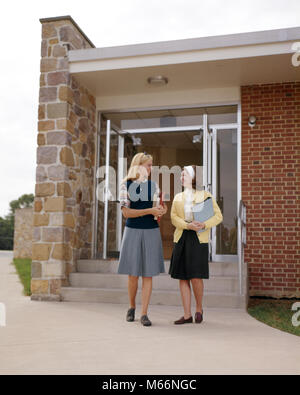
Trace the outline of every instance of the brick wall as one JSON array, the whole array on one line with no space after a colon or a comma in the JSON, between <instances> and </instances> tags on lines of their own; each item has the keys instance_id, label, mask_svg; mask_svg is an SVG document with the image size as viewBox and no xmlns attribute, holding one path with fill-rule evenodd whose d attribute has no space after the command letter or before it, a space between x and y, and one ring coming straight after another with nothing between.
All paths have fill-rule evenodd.
<instances>
[{"instance_id":1,"label":"brick wall","mask_svg":"<svg viewBox=\"0 0 300 395\"><path fill-rule=\"evenodd\" d=\"M300 297L300 204L299 200L300 180L299 176L300 158L299 154L300 138L300 82L246 86L241 87L242 119L242 197L247 207L247 246L245 252L245 260L249 266L249 294L277 297ZM256 125L252 130L248 125L248 119L249 115L255 115L257 119Z\"/></svg>"}]
</instances>

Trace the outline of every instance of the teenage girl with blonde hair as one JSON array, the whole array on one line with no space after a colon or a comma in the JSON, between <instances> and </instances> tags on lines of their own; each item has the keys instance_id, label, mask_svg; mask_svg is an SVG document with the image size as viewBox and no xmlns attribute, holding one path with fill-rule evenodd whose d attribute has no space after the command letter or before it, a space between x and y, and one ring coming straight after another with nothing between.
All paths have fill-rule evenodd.
<instances>
[{"instance_id":1,"label":"teenage girl with blonde hair","mask_svg":"<svg viewBox=\"0 0 300 395\"><path fill-rule=\"evenodd\" d=\"M118 274L128 274L128 291L130 307L127 313L126 319L130 322L135 320L136 298L139 276L142 276L142 300L141 323L145 326L150 326L151 322L148 317L147 312L152 291L152 277L165 272L163 252L161 236L157 218L163 215L167 212L167 207L165 204L153 207L154 197L159 195L159 189L157 184L149 179L152 166L152 156L145 153L138 153L133 158L127 175L120 186L120 202L123 215L126 219L125 228L121 245Z\"/></svg>"}]
</instances>

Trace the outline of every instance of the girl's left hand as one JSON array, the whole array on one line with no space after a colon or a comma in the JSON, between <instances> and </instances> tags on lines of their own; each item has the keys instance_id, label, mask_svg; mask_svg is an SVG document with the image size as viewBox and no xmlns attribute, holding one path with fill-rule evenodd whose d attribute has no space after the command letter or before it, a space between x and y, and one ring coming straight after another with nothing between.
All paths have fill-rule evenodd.
<instances>
[{"instance_id":1,"label":"girl's left hand","mask_svg":"<svg viewBox=\"0 0 300 395\"><path fill-rule=\"evenodd\" d=\"M205 227L205 223L204 223L197 221L193 221L194 223L198 228L198 230L204 229Z\"/></svg>"},{"instance_id":2,"label":"girl's left hand","mask_svg":"<svg viewBox=\"0 0 300 395\"><path fill-rule=\"evenodd\" d=\"M158 207L162 209L162 214L158 217L160 217L165 214L166 214L167 210L167 206L165 205L159 205Z\"/></svg>"}]
</instances>

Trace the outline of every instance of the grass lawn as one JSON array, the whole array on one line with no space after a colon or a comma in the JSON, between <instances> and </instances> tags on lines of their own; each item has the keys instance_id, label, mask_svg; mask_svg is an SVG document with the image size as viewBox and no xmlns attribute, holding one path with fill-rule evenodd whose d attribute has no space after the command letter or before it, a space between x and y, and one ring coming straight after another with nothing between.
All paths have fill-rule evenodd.
<instances>
[{"instance_id":1,"label":"grass lawn","mask_svg":"<svg viewBox=\"0 0 300 395\"><path fill-rule=\"evenodd\" d=\"M31 295L31 289L30 285L31 281L31 259L23 259L17 258L19 259L13 258L13 263L19 276L20 280L24 287L24 295L29 296Z\"/></svg>"},{"instance_id":2,"label":"grass lawn","mask_svg":"<svg viewBox=\"0 0 300 395\"><path fill-rule=\"evenodd\" d=\"M255 318L260 321L270 326L278 329L295 335L300 336L300 325L296 327L292 325L292 316L297 312L292 310L292 305L296 302L300 303L300 300L292 299L288 300L280 299L270 299L250 298L249 300L248 313ZM297 319L298 322L300 322L300 315ZM299 308L296 310L299 311Z\"/></svg>"}]
</instances>

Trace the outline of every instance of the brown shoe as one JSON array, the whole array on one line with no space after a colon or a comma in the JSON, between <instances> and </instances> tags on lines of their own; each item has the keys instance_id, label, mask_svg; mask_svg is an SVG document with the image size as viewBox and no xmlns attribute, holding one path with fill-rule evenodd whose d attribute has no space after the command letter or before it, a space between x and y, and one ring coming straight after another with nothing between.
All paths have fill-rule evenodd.
<instances>
[{"instance_id":1,"label":"brown shoe","mask_svg":"<svg viewBox=\"0 0 300 395\"><path fill-rule=\"evenodd\" d=\"M195 313L195 323L201 323L203 320L203 311L202 309L202 313L198 312Z\"/></svg>"},{"instance_id":2,"label":"brown shoe","mask_svg":"<svg viewBox=\"0 0 300 395\"><path fill-rule=\"evenodd\" d=\"M190 318L186 319L185 320L184 316L179 319L180 320L174 321L175 326L176 325L177 325L189 323L193 323L193 317L191 316Z\"/></svg>"}]
</instances>

